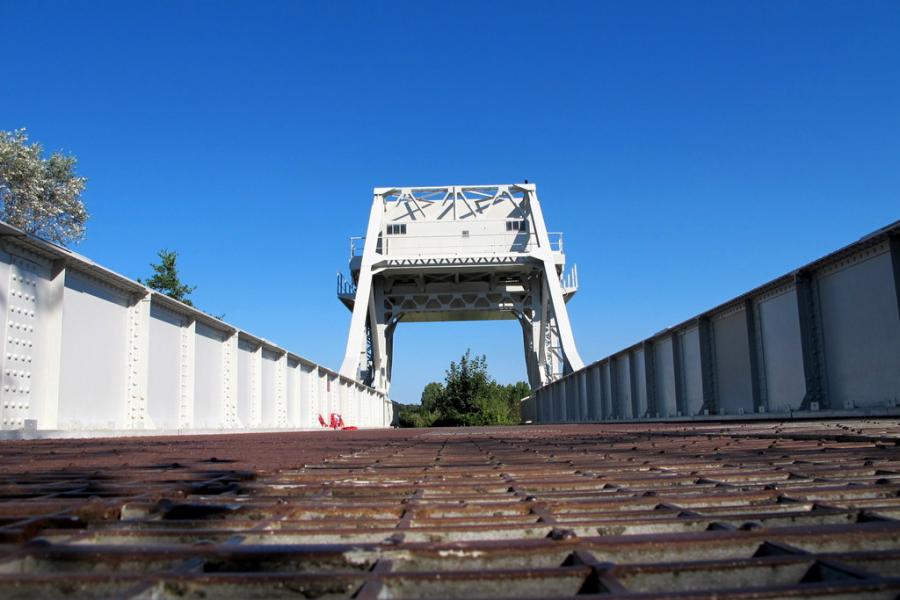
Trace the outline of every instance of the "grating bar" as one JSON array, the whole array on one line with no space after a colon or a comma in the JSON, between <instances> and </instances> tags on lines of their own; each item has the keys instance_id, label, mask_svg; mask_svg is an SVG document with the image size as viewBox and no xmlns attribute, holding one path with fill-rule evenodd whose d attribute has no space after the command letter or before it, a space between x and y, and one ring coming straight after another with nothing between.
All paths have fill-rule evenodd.
<instances>
[{"instance_id":1,"label":"grating bar","mask_svg":"<svg viewBox=\"0 0 900 600\"><path fill-rule=\"evenodd\" d=\"M288 433L63 441L4 441L0 461L0 597L9 598L324 598L571 598L585 596L644 598L792 598L897 597L900 589L900 423L881 419L844 421L587 425L494 428Z\"/></svg>"}]
</instances>

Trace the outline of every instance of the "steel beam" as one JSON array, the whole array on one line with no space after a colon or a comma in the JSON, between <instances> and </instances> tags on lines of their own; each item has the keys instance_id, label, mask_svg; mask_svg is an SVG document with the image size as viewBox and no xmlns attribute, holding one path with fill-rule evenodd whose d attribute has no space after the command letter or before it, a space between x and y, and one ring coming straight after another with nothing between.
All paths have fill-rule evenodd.
<instances>
[{"instance_id":1,"label":"steel beam","mask_svg":"<svg viewBox=\"0 0 900 600\"><path fill-rule=\"evenodd\" d=\"M713 328L708 317L704 316L697 320L699 339L702 385L703 405L700 411L712 415L719 414L719 406L717 386Z\"/></svg>"},{"instance_id":2,"label":"steel beam","mask_svg":"<svg viewBox=\"0 0 900 600\"><path fill-rule=\"evenodd\" d=\"M806 385L806 392L801 407L805 410L815 410L827 407L826 379L824 373L824 360L818 301L812 276L808 271L799 271L795 278L796 293L798 306L804 374Z\"/></svg>"},{"instance_id":3,"label":"steel beam","mask_svg":"<svg viewBox=\"0 0 900 600\"><path fill-rule=\"evenodd\" d=\"M759 337L759 330L756 311L757 307L752 298L747 298L744 302L744 311L746 322L748 346L749 350L749 365L754 412L765 412L765 405L763 379L763 370L761 366L762 349Z\"/></svg>"}]
</instances>

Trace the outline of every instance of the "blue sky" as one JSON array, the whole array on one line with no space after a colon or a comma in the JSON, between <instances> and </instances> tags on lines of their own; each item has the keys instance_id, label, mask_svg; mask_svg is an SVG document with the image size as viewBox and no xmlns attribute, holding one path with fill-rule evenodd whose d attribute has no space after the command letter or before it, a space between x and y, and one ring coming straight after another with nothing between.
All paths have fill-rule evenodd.
<instances>
[{"instance_id":1,"label":"blue sky","mask_svg":"<svg viewBox=\"0 0 900 600\"><path fill-rule=\"evenodd\" d=\"M193 298L200 307L303 355L338 368L350 315L335 298L335 272L346 269L349 236L363 233L374 186L536 182L550 229L565 231L567 255L579 268L581 289L569 306L580 353L593 361L833 250L900 217L900 2L411 2L407 3L269 2L84 2L0 1L4 43L0 89L0 130L27 127L32 139L79 156L79 172L90 179L84 198L92 215L86 240L75 249L124 275L145 276L158 248L177 249L184 280L199 287ZM415 402L425 382L441 379L448 362L468 349L487 355L492 371L501 382L525 378L519 329L515 322L400 325L397 332L393 397Z\"/></svg>"}]
</instances>

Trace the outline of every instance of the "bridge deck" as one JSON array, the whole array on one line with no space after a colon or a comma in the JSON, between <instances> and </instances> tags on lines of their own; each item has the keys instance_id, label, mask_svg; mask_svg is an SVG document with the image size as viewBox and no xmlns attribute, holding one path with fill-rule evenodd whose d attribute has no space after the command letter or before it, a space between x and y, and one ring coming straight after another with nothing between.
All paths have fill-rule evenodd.
<instances>
[{"instance_id":1,"label":"bridge deck","mask_svg":"<svg viewBox=\"0 0 900 600\"><path fill-rule=\"evenodd\" d=\"M900 590L900 423L893 419L848 421L544 426L507 428L398 430L0 443L0 595L4 597L339 597L374 598L439 597L565 597L588 594L738 598L833 596L895 597Z\"/></svg>"}]
</instances>

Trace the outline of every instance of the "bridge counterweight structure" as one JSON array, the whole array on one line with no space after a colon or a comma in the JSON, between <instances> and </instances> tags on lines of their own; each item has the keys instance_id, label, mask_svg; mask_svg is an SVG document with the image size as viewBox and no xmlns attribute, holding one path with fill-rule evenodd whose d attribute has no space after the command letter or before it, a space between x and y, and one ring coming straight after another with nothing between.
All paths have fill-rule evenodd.
<instances>
[{"instance_id":1,"label":"bridge counterweight structure","mask_svg":"<svg viewBox=\"0 0 900 600\"><path fill-rule=\"evenodd\" d=\"M387 394L390 388L394 331L399 322L422 322L517 319L522 327L525 359L529 383L536 389L584 366L575 345L565 303L577 292L577 269L566 273L562 235L548 233L534 183L501 185L375 188L365 239L351 238L350 266L352 282L338 275L338 298L353 312L341 374L359 379Z\"/></svg>"}]
</instances>

